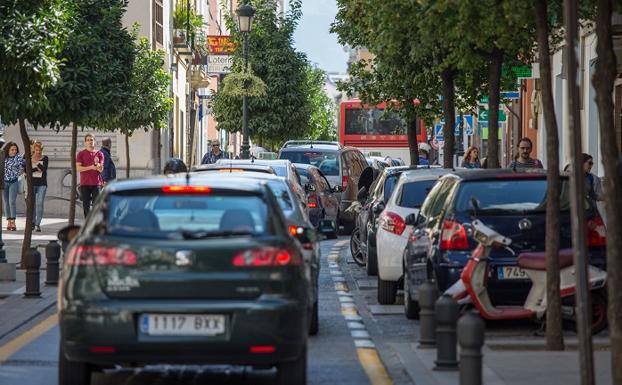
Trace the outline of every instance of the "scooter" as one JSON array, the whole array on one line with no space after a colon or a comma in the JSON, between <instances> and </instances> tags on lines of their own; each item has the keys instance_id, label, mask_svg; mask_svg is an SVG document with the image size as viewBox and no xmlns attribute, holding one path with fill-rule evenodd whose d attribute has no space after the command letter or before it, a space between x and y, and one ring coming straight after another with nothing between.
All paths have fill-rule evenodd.
<instances>
[{"instance_id":1,"label":"scooter","mask_svg":"<svg viewBox=\"0 0 622 385\"><path fill-rule=\"evenodd\" d=\"M518 254L517 265L524 270L526 274L533 283L523 306L494 306L489 298L487 286L487 279L489 272L490 251L494 248L504 248L516 256L515 252L510 246L513 241L483 224L480 220L474 220L470 227L472 236L478 243L461 274L461 278L444 293L451 295L461 305L472 304L479 312L482 317L489 320L532 319L542 320L547 308L546 297L546 268L544 252L527 252ZM559 254L560 272L560 294L562 301L562 317L575 322L574 298L575 292L575 270L572 249L562 249ZM593 266L588 265L589 288L592 294L592 308L593 312L592 331L595 334L606 328L607 324L606 308L607 304L605 294L606 272Z\"/></svg>"}]
</instances>

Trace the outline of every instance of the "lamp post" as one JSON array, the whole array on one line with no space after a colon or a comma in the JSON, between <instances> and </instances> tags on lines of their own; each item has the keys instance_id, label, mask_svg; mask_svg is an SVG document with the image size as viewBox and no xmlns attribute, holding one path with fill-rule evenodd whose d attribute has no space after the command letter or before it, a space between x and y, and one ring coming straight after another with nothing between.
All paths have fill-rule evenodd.
<instances>
[{"instance_id":1,"label":"lamp post","mask_svg":"<svg viewBox=\"0 0 622 385\"><path fill-rule=\"evenodd\" d=\"M244 64L244 71L248 72L248 34L250 33L252 26L252 21L255 11L249 4L244 4L238 8L237 12L238 20L238 29L243 34ZM247 97L245 93L243 96L243 138L241 150L241 159L249 159L249 149L248 112Z\"/></svg>"}]
</instances>

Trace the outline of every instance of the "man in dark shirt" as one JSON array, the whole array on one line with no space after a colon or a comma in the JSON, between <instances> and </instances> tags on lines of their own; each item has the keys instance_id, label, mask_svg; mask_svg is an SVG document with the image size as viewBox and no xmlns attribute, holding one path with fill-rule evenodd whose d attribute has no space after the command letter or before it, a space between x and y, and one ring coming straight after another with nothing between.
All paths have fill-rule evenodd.
<instances>
[{"instance_id":1,"label":"man in dark shirt","mask_svg":"<svg viewBox=\"0 0 622 385\"><path fill-rule=\"evenodd\" d=\"M111 152L112 142L110 138L102 139L102 146L100 150L104 156L104 160L103 171L101 175L103 180L104 185L116 179L116 167L113 161L111 156Z\"/></svg>"},{"instance_id":2,"label":"man in dark shirt","mask_svg":"<svg viewBox=\"0 0 622 385\"><path fill-rule=\"evenodd\" d=\"M518 146L519 154L517 158L513 161L511 163L509 167L513 169L541 168L543 168L541 161L535 158L531 158L530 155L533 147L532 143L530 139L524 136L519 142Z\"/></svg>"},{"instance_id":3,"label":"man in dark shirt","mask_svg":"<svg viewBox=\"0 0 622 385\"><path fill-rule=\"evenodd\" d=\"M202 158L201 164L209 164L216 163L217 160L222 159L229 159L228 155L222 151L221 151L220 147L220 143L218 139L212 140L211 149Z\"/></svg>"}]
</instances>

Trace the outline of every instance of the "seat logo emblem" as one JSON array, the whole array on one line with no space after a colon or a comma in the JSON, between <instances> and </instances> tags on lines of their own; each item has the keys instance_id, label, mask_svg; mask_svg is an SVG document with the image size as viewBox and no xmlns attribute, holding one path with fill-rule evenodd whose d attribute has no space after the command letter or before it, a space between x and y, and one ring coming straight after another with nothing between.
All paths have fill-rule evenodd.
<instances>
[{"instance_id":1,"label":"seat logo emblem","mask_svg":"<svg viewBox=\"0 0 622 385\"><path fill-rule=\"evenodd\" d=\"M192 251L186 250L181 250L176 252L176 258L175 262L176 266L190 266L192 263Z\"/></svg>"},{"instance_id":2,"label":"seat logo emblem","mask_svg":"<svg viewBox=\"0 0 622 385\"><path fill-rule=\"evenodd\" d=\"M532 223L529 219L525 218L523 218L518 222L518 226L520 230L530 230L532 227Z\"/></svg>"}]
</instances>

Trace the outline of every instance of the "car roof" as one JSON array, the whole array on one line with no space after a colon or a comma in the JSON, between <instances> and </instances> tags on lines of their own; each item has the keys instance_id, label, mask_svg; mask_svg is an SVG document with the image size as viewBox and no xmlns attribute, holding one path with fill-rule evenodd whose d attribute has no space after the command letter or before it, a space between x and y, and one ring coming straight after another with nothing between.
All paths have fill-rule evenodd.
<instances>
[{"instance_id":1,"label":"car roof","mask_svg":"<svg viewBox=\"0 0 622 385\"><path fill-rule=\"evenodd\" d=\"M388 167L383 170L384 173L390 174L394 174L401 173L407 171L424 170L443 169L439 166L417 165L405 165L403 166L396 166Z\"/></svg>"},{"instance_id":2,"label":"car roof","mask_svg":"<svg viewBox=\"0 0 622 385\"><path fill-rule=\"evenodd\" d=\"M311 169L315 168L319 170L319 168L315 166L310 164L298 163L293 163L294 167L298 169Z\"/></svg>"},{"instance_id":3,"label":"car roof","mask_svg":"<svg viewBox=\"0 0 622 385\"><path fill-rule=\"evenodd\" d=\"M229 169L233 172L240 172L237 170L250 171L271 174L276 174L275 170L271 167L267 165L257 164L249 164L241 163L237 164L218 163L214 164L199 165L193 168L192 172L201 172L208 171L225 170Z\"/></svg>"},{"instance_id":4,"label":"car roof","mask_svg":"<svg viewBox=\"0 0 622 385\"><path fill-rule=\"evenodd\" d=\"M280 152L298 152L302 150L307 150L305 151L311 150L325 152L338 152L343 148L334 145L318 144L301 144L299 145L294 145L286 147L281 148Z\"/></svg>"},{"instance_id":5,"label":"car roof","mask_svg":"<svg viewBox=\"0 0 622 385\"><path fill-rule=\"evenodd\" d=\"M157 189L166 186L182 186L186 185L195 186L207 186L219 189L228 189L238 191L263 193L265 190L264 184L258 179L245 184L241 184L228 178L221 178L222 174L207 173L203 174L195 173L181 173L177 174L173 174L156 176L143 178L119 180L107 185L104 191L108 193L124 192L137 190L152 189Z\"/></svg>"},{"instance_id":6,"label":"car roof","mask_svg":"<svg viewBox=\"0 0 622 385\"><path fill-rule=\"evenodd\" d=\"M401 173L400 180L404 183L415 181L432 180L438 179L445 174L452 173L454 169L434 168L419 168L417 169L413 169L405 170Z\"/></svg>"},{"instance_id":7,"label":"car roof","mask_svg":"<svg viewBox=\"0 0 622 385\"><path fill-rule=\"evenodd\" d=\"M292 163L287 159L261 159L255 158L257 159L219 159L216 164L223 165L266 165L268 166L273 164L276 165L286 166L288 163Z\"/></svg>"},{"instance_id":8,"label":"car roof","mask_svg":"<svg viewBox=\"0 0 622 385\"><path fill-rule=\"evenodd\" d=\"M457 169L450 174L460 179L466 181L490 180L503 179L546 179L548 173L543 169L520 169L516 170L512 169ZM560 174L560 178L565 179L568 177Z\"/></svg>"}]
</instances>

